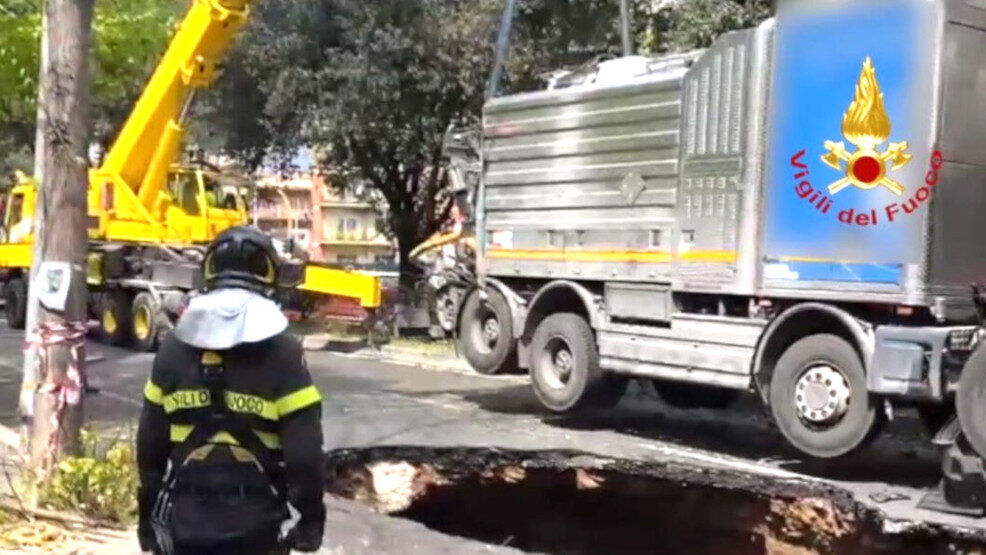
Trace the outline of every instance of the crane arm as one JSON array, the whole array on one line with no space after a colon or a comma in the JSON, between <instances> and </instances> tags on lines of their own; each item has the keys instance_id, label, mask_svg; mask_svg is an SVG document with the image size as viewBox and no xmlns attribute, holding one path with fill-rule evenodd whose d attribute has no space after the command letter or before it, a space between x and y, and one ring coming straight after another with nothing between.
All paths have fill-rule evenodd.
<instances>
[{"instance_id":1,"label":"crane arm","mask_svg":"<svg viewBox=\"0 0 986 555\"><path fill-rule=\"evenodd\" d=\"M178 159L183 131L183 123L195 90L208 87L217 79L219 63L230 48L238 32L248 20L251 0L194 0L190 9L113 145L109 150L101 168L94 173L105 179L124 183L135 193L146 210L153 210L159 192L165 184L169 168Z\"/></svg>"}]
</instances>

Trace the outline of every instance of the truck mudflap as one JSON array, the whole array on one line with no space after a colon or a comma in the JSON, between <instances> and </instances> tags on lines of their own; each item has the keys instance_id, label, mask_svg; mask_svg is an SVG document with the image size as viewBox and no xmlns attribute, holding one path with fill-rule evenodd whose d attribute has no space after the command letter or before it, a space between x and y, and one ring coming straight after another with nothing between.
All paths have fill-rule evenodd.
<instances>
[{"instance_id":1,"label":"truck mudflap","mask_svg":"<svg viewBox=\"0 0 986 555\"><path fill-rule=\"evenodd\" d=\"M942 479L937 489L927 494L918 504L919 508L940 512L979 517L986 516L986 471L983 460L968 443L963 436L958 435L944 451L942 462ZM943 434L951 426L955 428L954 433L958 434L957 420L954 420L942 430Z\"/></svg>"}]
</instances>

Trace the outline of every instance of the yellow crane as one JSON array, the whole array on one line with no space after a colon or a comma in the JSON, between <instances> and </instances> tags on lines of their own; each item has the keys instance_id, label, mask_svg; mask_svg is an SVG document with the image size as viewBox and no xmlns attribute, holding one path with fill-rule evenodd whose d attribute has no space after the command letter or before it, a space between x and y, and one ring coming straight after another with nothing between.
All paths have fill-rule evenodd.
<instances>
[{"instance_id":1,"label":"yellow crane","mask_svg":"<svg viewBox=\"0 0 986 555\"><path fill-rule=\"evenodd\" d=\"M98 317L104 337L114 344L130 343L140 350L151 350L180 313L190 293L202 285L198 266L204 246L225 229L249 222L242 191L228 185L217 172L201 167L190 168L177 165L182 147L184 125L196 92L213 84L221 72L221 62L248 19L253 0L194 0L169 46L100 167L89 171L87 275L92 311ZM0 280L9 325L23 328L27 293L27 281L33 253L33 217L37 196L35 183L23 175L3 199L3 216L0 220ZM310 295L333 295L358 299L363 308L374 309L381 304L380 282L377 277L310 264L297 264L301 291Z\"/></svg>"}]
</instances>

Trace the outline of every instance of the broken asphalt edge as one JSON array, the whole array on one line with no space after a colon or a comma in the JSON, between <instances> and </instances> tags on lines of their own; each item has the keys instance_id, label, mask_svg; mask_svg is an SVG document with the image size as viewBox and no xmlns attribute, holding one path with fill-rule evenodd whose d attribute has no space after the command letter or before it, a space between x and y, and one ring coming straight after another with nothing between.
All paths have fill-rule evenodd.
<instances>
[{"instance_id":1,"label":"broken asphalt edge","mask_svg":"<svg viewBox=\"0 0 986 555\"><path fill-rule=\"evenodd\" d=\"M748 492L765 497L780 497L792 499L816 497L828 500L843 513L852 515L860 522L874 522L888 535L921 535L936 536L956 541L986 542L986 529L975 529L917 520L905 521L889 518L877 507L859 500L853 493L836 484L807 476L785 473L777 475L667 460L659 461L619 458L574 450L516 450L491 447L430 447L406 445L335 449L326 453L326 470L330 477L337 468L387 461L392 462L403 461L416 466L428 464L447 477L454 478L506 466L516 466L530 469L564 471L578 469L607 471L647 478L727 490Z\"/></svg>"}]
</instances>

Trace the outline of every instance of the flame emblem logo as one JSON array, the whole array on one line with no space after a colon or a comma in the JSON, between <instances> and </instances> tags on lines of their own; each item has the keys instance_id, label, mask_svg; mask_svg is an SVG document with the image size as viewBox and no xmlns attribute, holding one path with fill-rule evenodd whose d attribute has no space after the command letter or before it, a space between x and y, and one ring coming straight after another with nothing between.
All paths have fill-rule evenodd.
<instances>
[{"instance_id":1,"label":"flame emblem logo","mask_svg":"<svg viewBox=\"0 0 986 555\"><path fill-rule=\"evenodd\" d=\"M864 60L858 83L855 88L855 96L843 118L842 131L845 138L858 149L852 153L848 152L844 142L825 141L825 147L828 153L821 157L823 162L834 169L845 172L845 177L829 185L828 189L831 194L836 194L850 185L866 190L881 186L900 196L906 189L887 175L889 165L890 171L900 169L909 163L912 157L907 152L908 142L890 143L884 152L880 152L876 149L888 139L891 133L891 122L884 106L884 95L880 90L872 60L868 57Z\"/></svg>"}]
</instances>

